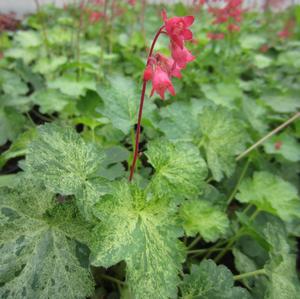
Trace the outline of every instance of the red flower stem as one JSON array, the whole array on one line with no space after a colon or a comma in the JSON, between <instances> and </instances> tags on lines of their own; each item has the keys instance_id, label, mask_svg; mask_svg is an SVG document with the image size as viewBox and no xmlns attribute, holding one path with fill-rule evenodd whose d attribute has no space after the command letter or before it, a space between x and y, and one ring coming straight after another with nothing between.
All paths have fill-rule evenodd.
<instances>
[{"instance_id":1,"label":"red flower stem","mask_svg":"<svg viewBox=\"0 0 300 299\"><path fill-rule=\"evenodd\" d=\"M137 160L139 151L139 143L141 127L142 114L143 110L144 101L146 89L147 81L143 80L140 102L138 117L138 121L137 125L135 141L135 147L132 165L131 164L130 170L129 180L130 182L133 178L134 172ZM158 38L164 28L164 26L162 26L157 32L152 42L150 50L148 55L147 62L147 66L153 53L154 48Z\"/></svg>"}]
</instances>

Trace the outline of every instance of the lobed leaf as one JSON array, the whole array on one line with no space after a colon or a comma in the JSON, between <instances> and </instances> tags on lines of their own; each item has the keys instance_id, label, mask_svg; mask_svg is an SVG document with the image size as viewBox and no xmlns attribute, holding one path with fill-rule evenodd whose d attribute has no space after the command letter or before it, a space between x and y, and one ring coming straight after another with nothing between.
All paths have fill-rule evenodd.
<instances>
[{"instance_id":1,"label":"lobed leaf","mask_svg":"<svg viewBox=\"0 0 300 299\"><path fill-rule=\"evenodd\" d=\"M8 299L29 298L85 298L93 293L93 280L88 268L82 264L77 253L83 245L77 242L74 237L79 236L78 240L86 240L89 232L86 224L76 214L76 210L72 204L67 204L62 207L54 206L53 195L40 187L33 185L29 188L22 188L17 191L1 188L0 193L0 222L1 226L0 241L0 262L1 266L0 279L2 286L0 290L0 297ZM27 182L23 181L21 187Z\"/></svg>"},{"instance_id":2,"label":"lobed leaf","mask_svg":"<svg viewBox=\"0 0 300 299\"><path fill-rule=\"evenodd\" d=\"M173 144L165 140L158 140L149 144L149 147L146 153L150 163L155 169L155 173L151 179L150 185L154 193L162 196L191 197L198 194L207 175L207 170L205 162L201 157L197 148L191 144L183 144L179 143Z\"/></svg>"},{"instance_id":3,"label":"lobed leaf","mask_svg":"<svg viewBox=\"0 0 300 299\"><path fill-rule=\"evenodd\" d=\"M224 175L230 176L234 170L235 164L235 156L245 148L245 144L247 140L247 135L242 126L242 123L231 114L227 109L219 107L210 107L205 109L200 117L201 129L203 135L202 144L206 152L207 162L215 180L220 181Z\"/></svg>"},{"instance_id":4,"label":"lobed leaf","mask_svg":"<svg viewBox=\"0 0 300 299\"><path fill-rule=\"evenodd\" d=\"M256 172L252 179L247 179L243 181L239 189L239 192L236 197L240 202L249 203L256 205L258 209L266 211L279 217L283 220L288 221L292 220L294 218L300 218L300 202L297 193L297 189L291 184L285 181L279 177L267 172Z\"/></svg>"},{"instance_id":5,"label":"lobed leaf","mask_svg":"<svg viewBox=\"0 0 300 299\"><path fill-rule=\"evenodd\" d=\"M96 110L109 118L115 128L117 128L125 134L129 133L131 128L137 123L137 117L138 113L140 96L132 80L120 75L114 75L108 78L109 84L108 86L102 85L97 90L102 99L104 103L104 110L101 106ZM153 110L155 109L155 105L150 102L146 102L143 111L143 122L151 121L152 115Z\"/></svg>"},{"instance_id":6,"label":"lobed leaf","mask_svg":"<svg viewBox=\"0 0 300 299\"><path fill-rule=\"evenodd\" d=\"M183 221L183 226L188 236L195 236L198 232L206 242L213 242L225 234L229 227L229 221L226 214L218 208L213 206L210 202L203 200L198 200L193 200L185 201L182 205L180 209L180 216Z\"/></svg>"},{"instance_id":7,"label":"lobed leaf","mask_svg":"<svg viewBox=\"0 0 300 299\"><path fill-rule=\"evenodd\" d=\"M184 299L242 299L251 298L249 294L245 289L238 287L234 287L234 282L232 273L229 269L222 265L218 266L211 260L204 260L198 265L192 265L191 274L185 275L183 281L180 286L181 291L182 295L181 298Z\"/></svg>"},{"instance_id":8,"label":"lobed leaf","mask_svg":"<svg viewBox=\"0 0 300 299\"><path fill-rule=\"evenodd\" d=\"M98 203L96 214L102 222L94 229L94 240L92 248L93 257L92 264L96 266L100 266L109 267L119 262L124 260L127 266L126 277L130 290L134 298L147 298L151 299L176 297L177 291L176 287L179 283L178 272L184 259L184 249L182 244L177 239L182 233L175 216L176 208L170 205L167 199L156 196L149 200L145 191L132 184L130 185L126 182L122 182L117 185L114 193L112 197L107 197Z\"/></svg>"},{"instance_id":9,"label":"lobed leaf","mask_svg":"<svg viewBox=\"0 0 300 299\"><path fill-rule=\"evenodd\" d=\"M30 173L44 183L50 191L66 195L76 195L81 201L79 204L85 215L88 212L85 210L92 206L100 197L105 191L104 181L99 177L94 177L96 172L99 168L104 158L103 151L93 144L88 144L71 128L62 128L55 124L47 124L38 128L39 133L37 137L29 146L26 158L26 171Z\"/></svg>"}]
</instances>

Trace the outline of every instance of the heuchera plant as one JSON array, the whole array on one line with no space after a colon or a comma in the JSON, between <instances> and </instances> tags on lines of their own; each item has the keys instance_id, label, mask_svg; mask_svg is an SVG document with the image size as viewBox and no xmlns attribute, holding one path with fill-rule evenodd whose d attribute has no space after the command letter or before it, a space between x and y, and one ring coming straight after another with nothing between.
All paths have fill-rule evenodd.
<instances>
[{"instance_id":1,"label":"heuchera plant","mask_svg":"<svg viewBox=\"0 0 300 299\"><path fill-rule=\"evenodd\" d=\"M214 18L213 23L215 25L222 24L226 24L226 28L228 32L236 32L240 31L240 27L239 23L241 22L243 13L242 4L243 4L243 0L227 0L224 2L226 2L225 6L221 8L209 6L208 11L212 14ZM222 33L208 33L208 38L213 39L222 39L224 38L224 34Z\"/></svg>"},{"instance_id":2,"label":"heuchera plant","mask_svg":"<svg viewBox=\"0 0 300 299\"><path fill-rule=\"evenodd\" d=\"M160 27L155 36L152 43L148 57L146 66L143 77L143 83L140 102L136 135L134 156L130 171L129 181L132 180L139 150L139 140L141 128L142 113L143 109L146 87L148 81L152 81L152 88L150 96L153 96L155 91L164 101L166 91L169 91L171 95L175 96L175 90L171 80L172 77L182 78L180 71L186 67L187 63L193 61L195 58L185 46L185 41L190 41L193 39L193 35L189 27L193 24L194 20L193 16L176 17L168 18L166 12L163 10L162 15L164 25ZM171 57L167 57L159 53L154 54L154 48L158 39L161 34L166 34L170 41Z\"/></svg>"}]
</instances>

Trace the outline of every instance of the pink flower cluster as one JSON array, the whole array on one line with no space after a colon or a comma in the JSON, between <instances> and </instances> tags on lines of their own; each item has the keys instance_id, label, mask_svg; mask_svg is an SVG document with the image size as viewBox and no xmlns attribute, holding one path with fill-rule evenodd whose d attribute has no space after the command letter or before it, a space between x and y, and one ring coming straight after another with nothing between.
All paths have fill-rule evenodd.
<instances>
[{"instance_id":1,"label":"pink flower cluster","mask_svg":"<svg viewBox=\"0 0 300 299\"><path fill-rule=\"evenodd\" d=\"M170 43L171 57L167 57L159 53L149 56L143 79L146 81L152 81L152 86L151 97L156 92L163 100L165 93L168 89L171 95L175 95L175 90L170 78L174 77L181 78L181 74L180 71L186 67L187 63L193 61L195 58L185 46L185 41L190 41L193 39L193 35L189 28L194 23L194 16L176 17L170 18L168 19L165 11L163 11L162 16L164 21L164 25L161 29L159 34L164 32L169 37Z\"/></svg>"},{"instance_id":2,"label":"pink flower cluster","mask_svg":"<svg viewBox=\"0 0 300 299\"><path fill-rule=\"evenodd\" d=\"M287 39L291 37L294 33L294 30L296 25L296 21L292 18L288 20L284 26L284 28L279 32L276 34L282 39Z\"/></svg>"},{"instance_id":3,"label":"pink flower cluster","mask_svg":"<svg viewBox=\"0 0 300 299\"><path fill-rule=\"evenodd\" d=\"M242 18L243 10L241 6L242 6L243 0L225 0L226 4L224 7L220 8L213 7L209 7L208 11L214 16L213 24L223 24L227 23L227 30L230 32L235 32L240 31L240 28L239 23L241 22ZM208 33L208 38L213 39L223 39L225 35L221 33Z\"/></svg>"},{"instance_id":4,"label":"pink flower cluster","mask_svg":"<svg viewBox=\"0 0 300 299\"><path fill-rule=\"evenodd\" d=\"M106 6L108 5L108 0L89 0L88 2L92 7L92 9L88 8L85 8L86 11L89 17L89 21L91 24L96 23L102 20L104 21L108 21L109 17L107 13L107 12L104 11ZM115 18L116 17L123 15L125 13L125 9L121 4L116 1L113 1L110 6L111 12L111 17ZM127 0L127 3L131 6L135 6L136 4L136 0Z\"/></svg>"}]
</instances>

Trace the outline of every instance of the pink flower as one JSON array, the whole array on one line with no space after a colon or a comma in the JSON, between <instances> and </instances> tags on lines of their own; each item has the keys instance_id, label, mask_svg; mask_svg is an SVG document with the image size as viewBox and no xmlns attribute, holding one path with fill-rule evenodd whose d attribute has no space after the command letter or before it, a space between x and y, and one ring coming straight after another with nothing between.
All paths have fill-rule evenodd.
<instances>
[{"instance_id":1,"label":"pink flower","mask_svg":"<svg viewBox=\"0 0 300 299\"><path fill-rule=\"evenodd\" d=\"M179 47L183 48L185 39L186 40L190 40L194 37L192 33L188 28L189 27L193 24L194 20L194 16L177 17L173 17L169 19L168 19L165 11L163 11L162 14L163 19L165 23L165 28L167 33L172 41L178 45Z\"/></svg>"},{"instance_id":2,"label":"pink flower","mask_svg":"<svg viewBox=\"0 0 300 299\"><path fill-rule=\"evenodd\" d=\"M148 81L152 79L153 71L152 67L149 63L149 65L147 65L144 71L143 78L144 81Z\"/></svg>"},{"instance_id":3,"label":"pink flower","mask_svg":"<svg viewBox=\"0 0 300 299\"><path fill-rule=\"evenodd\" d=\"M227 30L230 32L238 32L240 31L240 27L237 25L233 23L231 23L227 26Z\"/></svg>"},{"instance_id":4,"label":"pink flower","mask_svg":"<svg viewBox=\"0 0 300 299\"><path fill-rule=\"evenodd\" d=\"M172 57L177 65L180 67L178 68L185 68L187 63L192 61L196 58L184 47L182 47L182 48L175 43L171 42L171 47Z\"/></svg>"},{"instance_id":5,"label":"pink flower","mask_svg":"<svg viewBox=\"0 0 300 299\"><path fill-rule=\"evenodd\" d=\"M220 40L224 39L225 35L222 33L214 33L208 32L207 35L208 38L212 40Z\"/></svg>"},{"instance_id":6,"label":"pink flower","mask_svg":"<svg viewBox=\"0 0 300 299\"><path fill-rule=\"evenodd\" d=\"M156 60L156 64L165 72L170 76L168 77L174 77L181 78L182 76L180 72L181 68L175 63L174 59L170 58L167 57L159 53L158 52L155 56Z\"/></svg>"},{"instance_id":7,"label":"pink flower","mask_svg":"<svg viewBox=\"0 0 300 299\"><path fill-rule=\"evenodd\" d=\"M100 12L92 11L89 16L89 22L91 23L95 23L99 21L101 19L105 17L104 13Z\"/></svg>"},{"instance_id":8,"label":"pink flower","mask_svg":"<svg viewBox=\"0 0 300 299\"><path fill-rule=\"evenodd\" d=\"M128 4L132 5L130 6L135 6L136 4L136 0L128 0Z\"/></svg>"},{"instance_id":9,"label":"pink flower","mask_svg":"<svg viewBox=\"0 0 300 299\"><path fill-rule=\"evenodd\" d=\"M277 35L282 39L286 39L292 36L294 32L294 28L296 23L295 20L291 19L287 21L283 29L281 30L283 31L278 32Z\"/></svg>"},{"instance_id":10,"label":"pink flower","mask_svg":"<svg viewBox=\"0 0 300 299\"><path fill-rule=\"evenodd\" d=\"M171 95L175 96L175 92L174 87L171 82L169 77L167 73L162 70L159 66L156 66L156 67L153 73L152 80L152 88L150 96L152 96L154 93L155 92L160 95L160 96L164 101L164 94L167 89L169 91Z\"/></svg>"}]
</instances>

